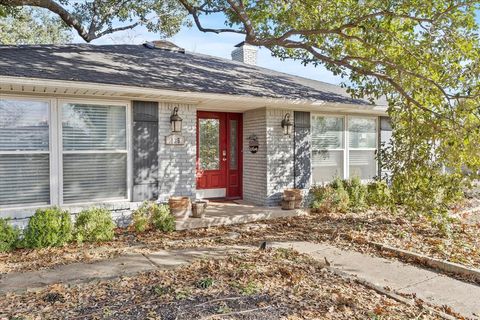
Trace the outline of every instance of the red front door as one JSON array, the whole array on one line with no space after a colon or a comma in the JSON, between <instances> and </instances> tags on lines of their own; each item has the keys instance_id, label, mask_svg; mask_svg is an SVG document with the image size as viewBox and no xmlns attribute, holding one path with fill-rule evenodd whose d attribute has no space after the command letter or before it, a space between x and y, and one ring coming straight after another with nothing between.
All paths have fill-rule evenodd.
<instances>
[{"instance_id":1,"label":"red front door","mask_svg":"<svg viewBox=\"0 0 480 320\"><path fill-rule=\"evenodd\" d=\"M197 189L212 191L204 193L210 197L216 197L239 198L242 196L242 114L198 111L197 116Z\"/></svg>"}]
</instances>

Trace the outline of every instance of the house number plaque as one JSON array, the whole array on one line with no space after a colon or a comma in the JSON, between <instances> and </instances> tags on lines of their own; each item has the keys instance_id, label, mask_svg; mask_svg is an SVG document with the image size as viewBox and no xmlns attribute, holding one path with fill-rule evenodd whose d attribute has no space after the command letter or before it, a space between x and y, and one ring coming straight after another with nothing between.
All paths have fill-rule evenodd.
<instances>
[{"instance_id":1,"label":"house number plaque","mask_svg":"<svg viewBox=\"0 0 480 320\"><path fill-rule=\"evenodd\" d=\"M166 143L166 145L184 145L185 143L185 137L180 135L175 134L171 134L171 135L165 137Z\"/></svg>"}]
</instances>

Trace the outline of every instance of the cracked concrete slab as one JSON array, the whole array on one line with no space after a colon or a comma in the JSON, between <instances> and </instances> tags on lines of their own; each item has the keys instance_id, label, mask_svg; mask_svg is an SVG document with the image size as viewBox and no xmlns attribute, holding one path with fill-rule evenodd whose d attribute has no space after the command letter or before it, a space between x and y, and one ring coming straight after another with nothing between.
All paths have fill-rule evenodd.
<instances>
[{"instance_id":1,"label":"cracked concrete slab","mask_svg":"<svg viewBox=\"0 0 480 320\"><path fill-rule=\"evenodd\" d=\"M455 279L438 273L434 271L408 264L395 260L390 260L357 252L341 249L325 244L319 244L304 242L277 242L270 245L275 248L292 248L302 253L308 254L314 258L322 261L326 258L332 267L336 268L350 275L378 286L392 289L399 293L410 294L414 293L419 298L432 304L441 306L446 305L466 317L480 320L480 286Z\"/></svg>"},{"instance_id":2,"label":"cracked concrete slab","mask_svg":"<svg viewBox=\"0 0 480 320\"><path fill-rule=\"evenodd\" d=\"M404 288L400 291L403 293L415 293L417 297L423 300L431 302L438 305L445 305L453 307L454 310L470 317L480 318L480 287L477 285L457 280L444 275L442 275L432 279Z\"/></svg>"},{"instance_id":3,"label":"cracked concrete slab","mask_svg":"<svg viewBox=\"0 0 480 320\"><path fill-rule=\"evenodd\" d=\"M82 283L95 280L105 280L117 277L155 270L164 270L173 268L190 263L196 259L211 258L221 258L234 251L244 250L246 247L232 247L228 248L214 248L204 249L174 250L169 251L165 250L142 254L138 253L127 254L112 259L91 263L75 263L61 266L51 269L19 273L13 273L0 276L0 294L10 292L34 291L46 286L58 283L67 283L71 284Z\"/></svg>"}]
</instances>

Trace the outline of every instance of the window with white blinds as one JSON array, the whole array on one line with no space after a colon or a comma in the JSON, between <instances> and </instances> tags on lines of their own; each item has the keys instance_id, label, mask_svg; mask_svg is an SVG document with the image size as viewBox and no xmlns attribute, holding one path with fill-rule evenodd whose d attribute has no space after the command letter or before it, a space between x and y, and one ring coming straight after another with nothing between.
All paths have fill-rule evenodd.
<instances>
[{"instance_id":1,"label":"window with white blinds","mask_svg":"<svg viewBox=\"0 0 480 320\"><path fill-rule=\"evenodd\" d=\"M50 205L50 159L49 128L50 106L48 102L25 99L0 99L0 207L20 205L24 206L37 205Z\"/></svg>"},{"instance_id":2,"label":"window with white blinds","mask_svg":"<svg viewBox=\"0 0 480 320\"><path fill-rule=\"evenodd\" d=\"M323 116L313 115L311 120L312 144L312 178L314 183L318 184L330 181L337 176L343 178L344 174L344 117Z\"/></svg>"},{"instance_id":3,"label":"window with white blinds","mask_svg":"<svg viewBox=\"0 0 480 320\"><path fill-rule=\"evenodd\" d=\"M70 103L62 106L62 134L63 156L63 203L76 203L115 199L127 199L127 133L126 106Z\"/></svg>"},{"instance_id":4,"label":"window with white blinds","mask_svg":"<svg viewBox=\"0 0 480 320\"><path fill-rule=\"evenodd\" d=\"M357 176L364 180L371 179L377 175L377 168L376 153L378 136L377 131L377 118L373 117L347 116L336 116L318 115L312 114L311 118L312 156L312 179L314 184L324 183L330 181L336 176L343 178ZM344 122L348 123L347 127Z\"/></svg>"},{"instance_id":5,"label":"window with white blinds","mask_svg":"<svg viewBox=\"0 0 480 320\"><path fill-rule=\"evenodd\" d=\"M357 176L363 180L371 179L377 175L377 169L376 152L378 135L377 132L377 118L349 117L348 122L349 148L349 175L352 177Z\"/></svg>"}]
</instances>

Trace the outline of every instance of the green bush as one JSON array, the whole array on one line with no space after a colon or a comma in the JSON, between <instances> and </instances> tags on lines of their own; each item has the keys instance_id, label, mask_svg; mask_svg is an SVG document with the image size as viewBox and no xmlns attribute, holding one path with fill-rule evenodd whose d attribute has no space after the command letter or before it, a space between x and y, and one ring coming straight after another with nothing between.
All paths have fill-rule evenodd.
<instances>
[{"instance_id":1,"label":"green bush","mask_svg":"<svg viewBox=\"0 0 480 320\"><path fill-rule=\"evenodd\" d=\"M24 246L31 248L39 248L56 246L60 246L68 242L72 237L72 225L69 212L53 207L54 208L43 209L39 209L35 212L34 216L30 218L28 225L25 232L24 241Z\"/></svg>"},{"instance_id":2,"label":"green bush","mask_svg":"<svg viewBox=\"0 0 480 320\"><path fill-rule=\"evenodd\" d=\"M151 227L149 213L147 209L147 203L143 203L141 207L134 211L132 215L132 225L134 228L136 232L143 232L150 228Z\"/></svg>"},{"instance_id":3,"label":"green bush","mask_svg":"<svg viewBox=\"0 0 480 320\"><path fill-rule=\"evenodd\" d=\"M153 227L164 232L170 232L175 230L175 220L174 216L170 214L170 210L168 206L163 204L159 206L156 202L151 205L152 216L151 219Z\"/></svg>"},{"instance_id":4,"label":"green bush","mask_svg":"<svg viewBox=\"0 0 480 320\"><path fill-rule=\"evenodd\" d=\"M361 181L359 177L353 177L348 180L344 181L344 187L348 194L349 198L349 209L355 211L363 210L366 206L367 187Z\"/></svg>"},{"instance_id":5,"label":"green bush","mask_svg":"<svg viewBox=\"0 0 480 320\"><path fill-rule=\"evenodd\" d=\"M389 207L393 205L393 201L391 191L386 182L384 181L373 181L367 185L367 198L366 198L368 206L375 206L383 208Z\"/></svg>"},{"instance_id":6,"label":"green bush","mask_svg":"<svg viewBox=\"0 0 480 320\"><path fill-rule=\"evenodd\" d=\"M349 200L348 194L343 187L343 185L336 185L334 189L331 184L326 186L314 186L310 191L312 198L311 208L315 211L320 213L337 212L345 212L348 210Z\"/></svg>"},{"instance_id":7,"label":"green bush","mask_svg":"<svg viewBox=\"0 0 480 320\"><path fill-rule=\"evenodd\" d=\"M8 220L0 218L0 252L6 252L12 250L16 248L19 242L20 231L16 228L9 224Z\"/></svg>"},{"instance_id":8,"label":"green bush","mask_svg":"<svg viewBox=\"0 0 480 320\"><path fill-rule=\"evenodd\" d=\"M133 219L132 224L136 232L143 232L149 229L154 228L162 231L167 232L175 230L175 219L170 213L169 207L166 205L160 205L154 202L144 202L138 209L133 212L132 217Z\"/></svg>"},{"instance_id":9,"label":"green bush","mask_svg":"<svg viewBox=\"0 0 480 320\"><path fill-rule=\"evenodd\" d=\"M75 223L75 232L74 237L79 244L84 241L93 242L109 241L113 239L116 225L112 219L110 211L103 208L92 208L90 209L81 211L78 216Z\"/></svg>"}]
</instances>

